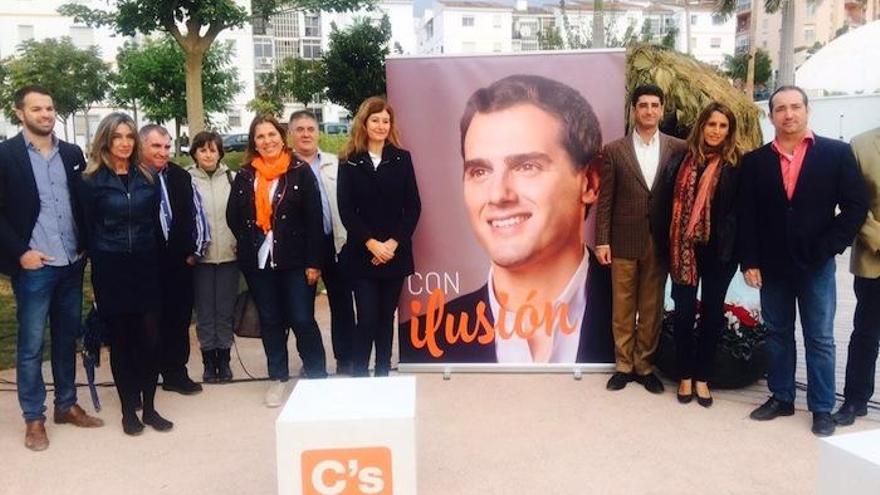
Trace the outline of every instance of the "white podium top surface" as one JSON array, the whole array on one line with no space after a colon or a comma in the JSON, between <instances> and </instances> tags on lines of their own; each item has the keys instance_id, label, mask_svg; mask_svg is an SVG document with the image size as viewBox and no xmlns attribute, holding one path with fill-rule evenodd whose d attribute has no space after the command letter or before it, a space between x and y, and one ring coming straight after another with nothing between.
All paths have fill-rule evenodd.
<instances>
[{"instance_id":1,"label":"white podium top surface","mask_svg":"<svg viewBox=\"0 0 880 495\"><path fill-rule=\"evenodd\" d=\"M841 435L823 439L822 440L834 446L852 454L862 458L871 463L880 466L880 429L873 430Z\"/></svg>"},{"instance_id":2,"label":"white podium top surface","mask_svg":"<svg viewBox=\"0 0 880 495\"><path fill-rule=\"evenodd\" d=\"M375 378L350 378L311 380L300 380L297 384L276 422L293 422L338 421L380 419L412 419L415 415L415 404L416 378L412 376Z\"/></svg>"}]
</instances>

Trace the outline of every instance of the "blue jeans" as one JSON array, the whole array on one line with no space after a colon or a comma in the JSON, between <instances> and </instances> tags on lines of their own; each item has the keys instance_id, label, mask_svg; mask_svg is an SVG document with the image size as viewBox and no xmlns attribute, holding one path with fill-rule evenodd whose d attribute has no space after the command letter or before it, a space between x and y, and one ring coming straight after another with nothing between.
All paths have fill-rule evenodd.
<instances>
[{"instance_id":1,"label":"blue jeans","mask_svg":"<svg viewBox=\"0 0 880 495\"><path fill-rule=\"evenodd\" d=\"M307 284L304 268L285 270L246 270L244 274L259 315L261 337L267 360L268 375L271 380L288 381L289 375L287 340L287 330L292 327L296 340L296 346L302 360L305 373L308 378L323 378L327 376L325 354L320 331L314 317L314 307L316 286Z\"/></svg>"},{"instance_id":2,"label":"blue jeans","mask_svg":"<svg viewBox=\"0 0 880 495\"><path fill-rule=\"evenodd\" d=\"M768 374L768 386L775 399L786 402L793 402L795 397L795 380L796 350L794 333L795 329L795 303L799 309L803 331L808 380L807 397L809 410L813 412L831 412L835 402L835 346L833 332L833 324L836 306L835 260L831 258L819 267L793 275L762 273L763 283L760 293L763 318L768 328L767 344L770 356L770 364Z\"/></svg>"},{"instance_id":3,"label":"blue jeans","mask_svg":"<svg viewBox=\"0 0 880 495\"><path fill-rule=\"evenodd\" d=\"M76 341L80 333L84 260L63 267L45 266L37 270L21 270L12 276L11 281L17 307L18 332L17 349L17 383L19 403L26 421L44 420L46 392L42 371L43 336L48 317L50 325L52 370L55 392L55 411L64 412L76 404L75 373Z\"/></svg>"}]
</instances>

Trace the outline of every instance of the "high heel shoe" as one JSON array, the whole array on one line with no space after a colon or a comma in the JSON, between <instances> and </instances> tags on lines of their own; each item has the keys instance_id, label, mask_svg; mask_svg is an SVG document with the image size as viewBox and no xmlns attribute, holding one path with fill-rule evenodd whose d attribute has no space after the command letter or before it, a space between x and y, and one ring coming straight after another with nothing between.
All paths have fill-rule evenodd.
<instances>
[{"instance_id":1,"label":"high heel shoe","mask_svg":"<svg viewBox=\"0 0 880 495\"><path fill-rule=\"evenodd\" d=\"M682 394L678 391L681 389L681 382L685 382L682 380L679 385L679 387L676 392L677 399L679 403L684 404L691 402L694 396L694 389L692 384L691 388L691 392L688 394Z\"/></svg>"},{"instance_id":2,"label":"high heel shoe","mask_svg":"<svg viewBox=\"0 0 880 495\"><path fill-rule=\"evenodd\" d=\"M705 408L710 408L713 404L713 398L711 394L707 397L702 397L696 392L697 388L695 385L694 390L696 395L697 403L701 406ZM708 384L703 382L706 386L708 392Z\"/></svg>"}]
</instances>

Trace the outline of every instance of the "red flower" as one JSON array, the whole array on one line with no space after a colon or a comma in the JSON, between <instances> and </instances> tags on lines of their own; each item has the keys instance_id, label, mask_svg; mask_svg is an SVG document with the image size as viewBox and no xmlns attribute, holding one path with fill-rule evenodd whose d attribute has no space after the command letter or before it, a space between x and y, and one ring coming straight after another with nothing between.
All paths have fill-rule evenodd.
<instances>
[{"instance_id":1,"label":"red flower","mask_svg":"<svg viewBox=\"0 0 880 495\"><path fill-rule=\"evenodd\" d=\"M750 327L756 327L760 322L753 316L749 310L744 307L728 303L725 303L724 308L724 312L731 312L740 322L741 326Z\"/></svg>"}]
</instances>

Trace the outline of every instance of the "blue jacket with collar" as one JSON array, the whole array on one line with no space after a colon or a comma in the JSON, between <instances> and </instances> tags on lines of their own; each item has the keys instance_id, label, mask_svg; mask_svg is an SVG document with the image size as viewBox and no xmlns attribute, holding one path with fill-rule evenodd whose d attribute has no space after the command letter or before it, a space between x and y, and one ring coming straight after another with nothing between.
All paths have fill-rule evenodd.
<instances>
[{"instance_id":1,"label":"blue jacket with collar","mask_svg":"<svg viewBox=\"0 0 880 495\"><path fill-rule=\"evenodd\" d=\"M149 181L137 167L131 167L128 176L128 185L106 167L102 166L94 175L85 178L84 183L87 191L85 204L86 208L89 250L119 253L143 252L157 249L156 231L158 227L159 195L157 183Z\"/></svg>"}]
</instances>

